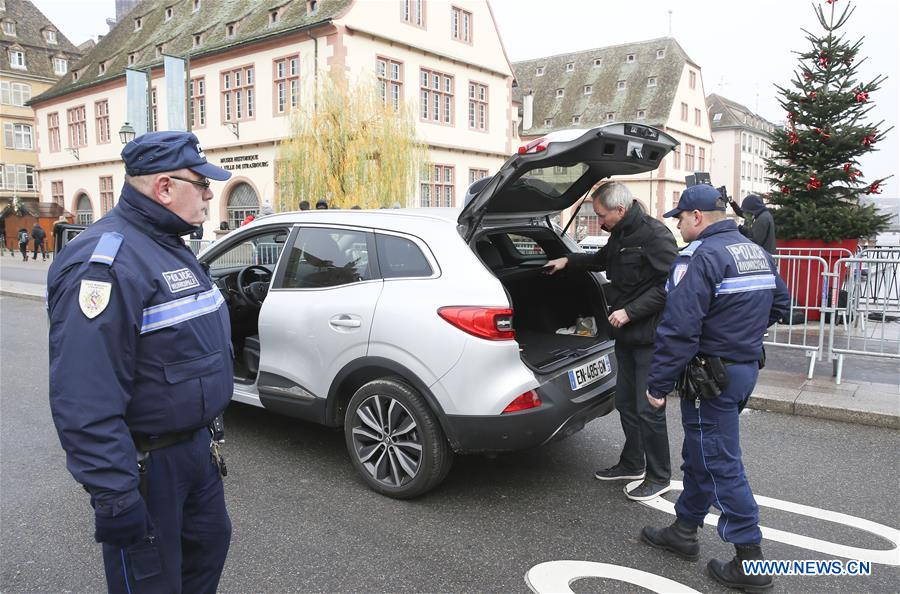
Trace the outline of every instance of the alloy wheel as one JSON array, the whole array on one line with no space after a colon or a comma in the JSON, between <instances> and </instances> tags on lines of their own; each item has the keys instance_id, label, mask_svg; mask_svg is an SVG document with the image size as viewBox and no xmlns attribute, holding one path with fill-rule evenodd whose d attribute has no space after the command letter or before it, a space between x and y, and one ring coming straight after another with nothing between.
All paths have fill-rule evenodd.
<instances>
[{"instance_id":1,"label":"alloy wheel","mask_svg":"<svg viewBox=\"0 0 900 594\"><path fill-rule=\"evenodd\" d=\"M355 411L352 438L355 453L360 462L374 480L386 486L393 487L403 486L413 479L419 471L423 450L418 427L414 418L408 409L396 399L383 395L373 395L362 402Z\"/></svg>"}]
</instances>

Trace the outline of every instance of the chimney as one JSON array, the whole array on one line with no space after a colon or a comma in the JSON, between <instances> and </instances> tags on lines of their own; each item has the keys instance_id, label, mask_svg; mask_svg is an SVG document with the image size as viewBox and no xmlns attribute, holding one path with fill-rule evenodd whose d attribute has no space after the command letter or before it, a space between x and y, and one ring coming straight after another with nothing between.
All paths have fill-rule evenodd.
<instances>
[{"instance_id":1,"label":"chimney","mask_svg":"<svg viewBox=\"0 0 900 594\"><path fill-rule=\"evenodd\" d=\"M531 129L533 125L533 91L529 91L528 93L523 95L523 111L522 130L525 131Z\"/></svg>"},{"instance_id":2,"label":"chimney","mask_svg":"<svg viewBox=\"0 0 900 594\"><path fill-rule=\"evenodd\" d=\"M114 28L117 23L116 19L110 18L106 18L106 23L108 27L109 32L110 31Z\"/></svg>"}]
</instances>

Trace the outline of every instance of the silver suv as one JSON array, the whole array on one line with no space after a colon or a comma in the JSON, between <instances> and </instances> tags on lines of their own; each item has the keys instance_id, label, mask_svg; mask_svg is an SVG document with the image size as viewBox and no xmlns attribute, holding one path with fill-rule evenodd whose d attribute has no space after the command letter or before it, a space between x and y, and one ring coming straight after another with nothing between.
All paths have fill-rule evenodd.
<instances>
[{"instance_id":1,"label":"silver suv","mask_svg":"<svg viewBox=\"0 0 900 594\"><path fill-rule=\"evenodd\" d=\"M550 219L572 205L603 177L652 171L676 144L673 138L646 125L616 124L597 128L556 132L523 146L494 176L472 184L463 209L305 211L266 216L233 232L199 255L227 300L232 322L236 401L329 426L343 427L350 458L365 482L376 491L395 498L412 498L438 485L448 473L455 453L512 451L537 446L578 432L586 422L612 411L616 369L612 342L605 334L607 311L600 274L570 271L550 276L541 273L546 261L580 249ZM590 316L598 322L596 335L563 334L556 332Z\"/></svg>"}]
</instances>

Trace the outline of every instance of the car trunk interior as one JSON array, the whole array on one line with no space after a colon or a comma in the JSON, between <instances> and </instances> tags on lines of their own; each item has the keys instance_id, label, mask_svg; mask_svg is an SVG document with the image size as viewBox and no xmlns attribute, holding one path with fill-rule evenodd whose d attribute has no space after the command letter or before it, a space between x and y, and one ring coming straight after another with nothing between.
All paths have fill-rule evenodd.
<instances>
[{"instance_id":1,"label":"car trunk interior","mask_svg":"<svg viewBox=\"0 0 900 594\"><path fill-rule=\"evenodd\" d=\"M547 372L604 348L608 341L605 300L599 286L599 281L591 272L564 270L553 275L544 274L541 269L547 260L565 255L570 250L548 229L533 229L496 232L480 236L474 245L477 254L499 279L507 291L514 310L514 326L524 362L538 371ZM557 333L559 329L575 326L577 318L593 316L596 321L597 335L592 337Z\"/></svg>"}]
</instances>

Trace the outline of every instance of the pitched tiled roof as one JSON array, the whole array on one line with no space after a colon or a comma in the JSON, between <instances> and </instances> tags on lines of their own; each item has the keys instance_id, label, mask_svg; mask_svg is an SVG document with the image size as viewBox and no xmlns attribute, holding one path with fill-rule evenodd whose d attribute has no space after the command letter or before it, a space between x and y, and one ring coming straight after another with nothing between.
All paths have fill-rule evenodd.
<instances>
[{"instance_id":1,"label":"pitched tiled roof","mask_svg":"<svg viewBox=\"0 0 900 594\"><path fill-rule=\"evenodd\" d=\"M66 57L71 65L82 54L59 30L50 20L28 0L5 0L6 11L0 11L0 20L14 20L16 35L10 36L0 27L0 45L4 51L0 51L0 70L17 73L27 74L49 78L57 78L53 71L52 64L52 57ZM10 69L8 48L12 46L18 46L24 51L26 70ZM44 35L46 29L56 30L57 44L48 43Z\"/></svg>"},{"instance_id":2,"label":"pitched tiled roof","mask_svg":"<svg viewBox=\"0 0 900 594\"><path fill-rule=\"evenodd\" d=\"M661 126L667 121L685 63L694 64L674 38L667 37L656 39L534 59L512 64L517 84L513 91L513 101L521 101L524 94L533 93L533 127L521 133L528 135L543 134L552 130L605 123L608 113L614 113L614 121L637 121L637 110L645 110L644 123ZM626 81L625 91L617 90L617 81ZM656 87L648 87L649 77L656 77ZM581 116L581 122L576 125L571 122L572 116ZM593 87L590 96L583 93L586 85ZM564 96L557 99L557 89L564 89ZM664 50L664 57L657 59L657 50ZM543 76L536 75L538 67L543 67ZM575 68L567 73L566 66L571 63ZM626 61L627 56L634 54L633 62ZM551 126L543 125L546 119L551 119ZM593 65L599 58L600 67Z\"/></svg>"},{"instance_id":3,"label":"pitched tiled roof","mask_svg":"<svg viewBox=\"0 0 900 594\"><path fill-rule=\"evenodd\" d=\"M707 107L710 117L711 127L713 131L730 128L738 128L751 129L759 131L769 131L776 126L742 105L717 94L710 94L707 98Z\"/></svg>"},{"instance_id":4,"label":"pitched tiled roof","mask_svg":"<svg viewBox=\"0 0 900 594\"><path fill-rule=\"evenodd\" d=\"M149 66L160 66L163 60L156 56L156 46L162 45L164 54L183 56L189 53L193 59L324 22L336 17L350 4L352 0L319 0L315 13L307 14L307 2L303 0L202 0L200 10L192 12L193 0L144 0L123 18L76 66L79 75L76 82L72 72L31 102L38 102L122 76L128 64L128 56L135 53L136 61L131 67L144 69ZM226 23L239 22L234 38L226 38ZM278 22L270 26L270 10L282 8ZM202 44L193 49L194 34L202 34ZM173 8L173 17L166 23L165 12L168 7ZM104 74L98 74L101 61L107 63ZM135 32L135 20L141 18L141 29Z\"/></svg>"}]
</instances>

